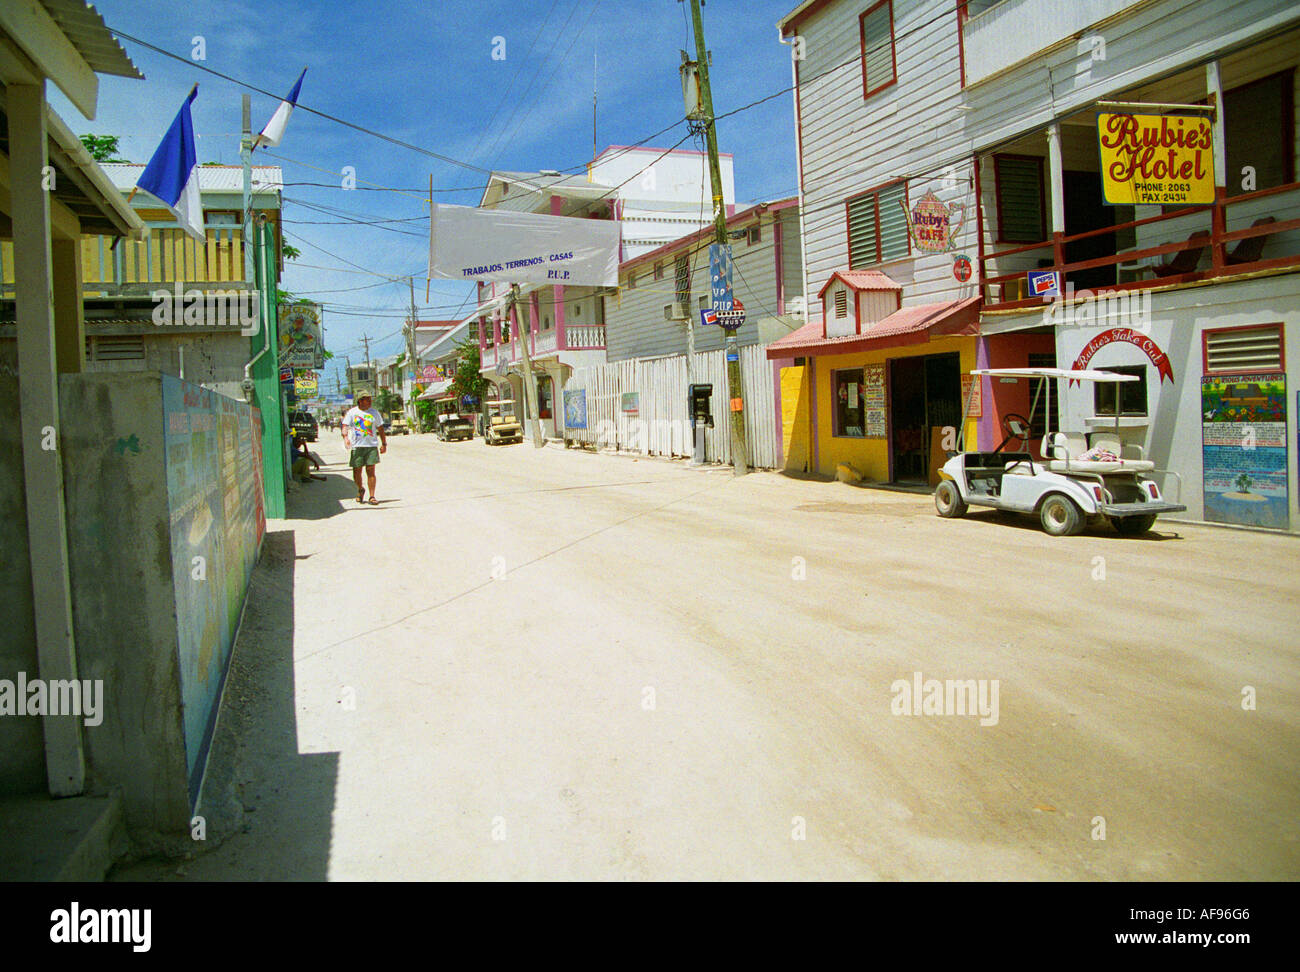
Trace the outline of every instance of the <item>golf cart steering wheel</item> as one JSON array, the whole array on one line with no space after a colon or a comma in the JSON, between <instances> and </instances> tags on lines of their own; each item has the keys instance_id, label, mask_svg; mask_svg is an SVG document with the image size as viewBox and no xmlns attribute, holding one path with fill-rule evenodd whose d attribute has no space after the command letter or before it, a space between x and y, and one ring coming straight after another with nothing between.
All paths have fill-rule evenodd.
<instances>
[{"instance_id":1,"label":"golf cart steering wheel","mask_svg":"<svg viewBox=\"0 0 1300 972\"><path fill-rule=\"evenodd\" d=\"M1030 423L1028 419L1018 413L1008 413L1002 417L1001 425L1006 436L995 451L1000 453L1011 440L1017 440L1019 444L1018 451L1025 451L1030 438ZM1012 422L1018 423L1022 431L1017 431Z\"/></svg>"}]
</instances>

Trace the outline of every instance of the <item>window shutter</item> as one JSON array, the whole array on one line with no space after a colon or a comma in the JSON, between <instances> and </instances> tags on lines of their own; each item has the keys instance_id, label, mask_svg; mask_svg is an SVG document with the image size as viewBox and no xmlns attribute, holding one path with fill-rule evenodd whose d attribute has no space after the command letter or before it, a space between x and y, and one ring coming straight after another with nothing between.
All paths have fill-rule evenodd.
<instances>
[{"instance_id":1,"label":"window shutter","mask_svg":"<svg viewBox=\"0 0 1300 972\"><path fill-rule=\"evenodd\" d=\"M1265 327L1234 328L1205 335L1206 370L1211 372L1258 371L1283 371L1281 325L1270 325Z\"/></svg>"},{"instance_id":2,"label":"window shutter","mask_svg":"<svg viewBox=\"0 0 1300 972\"><path fill-rule=\"evenodd\" d=\"M875 208L876 198L874 194L867 194L849 202L848 207L849 263L851 270L874 264L878 261L875 218Z\"/></svg>"},{"instance_id":3,"label":"window shutter","mask_svg":"<svg viewBox=\"0 0 1300 972\"><path fill-rule=\"evenodd\" d=\"M893 55L893 41L891 33L891 12L889 4L883 4L866 16L862 22L863 39L864 91L871 92L894 80Z\"/></svg>"},{"instance_id":4,"label":"window shutter","mask_svg":"<svg viewBox=\"0 0 1300 972\"><path fill-rule=\"evenodd\" d=\"M909 246L907 216L905 209L906 199L905 184L901 183L895 186L884 189L879 192L881 251L881 260L886 261L905 256L909 253Z\"/></svg>"},{"instance_id":5,"label":"window shutter","mask_svg":"<svg viewBox=\"0 0 1300 972\"><path fill-rule=\"evenodd\" d=\"M1043 239L1044 209L1041 160L998 156L996 166L999 221L999 239L1008 242L1039 242Z\"/></svg>"},{"instance_id":6,"label":"window shutter","mask_svg":"<svg viewBox=\"0 0 1300 972\"><path fill-rule=\"evenodd\" d=\"M836 318L842 319L848 317L847 306L847 293L842 288L835 292L834 296L835 314Z\"/></svg>"}]
</instances>

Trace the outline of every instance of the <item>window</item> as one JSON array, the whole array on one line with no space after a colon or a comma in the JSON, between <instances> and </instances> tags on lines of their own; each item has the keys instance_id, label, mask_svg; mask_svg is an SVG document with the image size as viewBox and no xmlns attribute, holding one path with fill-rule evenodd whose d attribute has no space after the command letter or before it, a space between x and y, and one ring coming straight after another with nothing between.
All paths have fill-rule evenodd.
<instances>
[{"instance_id":1,"label":"window","mask_svg":"<svg viewBox=\"0 0 1300 972\"><path fill-rule=\"evenodd\" d=\"M896 82L896 66L893 31L892 0L881 0L860 16L860 32L863 75L863 98L867 98Z\"/></svg>"},{"instance_id":2,"label":"window","mask_svg":"<svg viewBox=\"0 0 1300 972\"><path fill-rule=\"evenodd\" d=\"M853 270L906 256L910 253L907 217L907 198L905 182L900 181L852 198L846 202L848 228L849 269Z\"/></svg>"},{"instance_id":3,"label":"window","mask_svg":"<svg viewBox=\"0 0 1300 972\"><path fill-rule=\"evenodd\" d=\"M549 315L544 315L543 320L543 330L549 330L551 327L551 319Z\"/></svg>"},{"instance_id":4,"label":"window","mask_svg":"<svg viewBox=\"0 0 1300 972\"><path fill-rule=\"evenodd\" d=\"M698 299L698 306L700 310L707 310L709 306L709 296L703 296Z\"/></svg>"},{"instance_id":5,"label":"window","mask_svg":"<svg viewBox=\"0 0 1300 972\"><path fill-rule=\"evenodd\" d=\"M748 245L755 245L761 242L762 237L761 232L761 223L757 223L749 228L747 238Z\"/></svg>"},{"instance_id":6,"label":"window","mask_svg":"<svg viewBox=\"0 0 1300 972\"><path fill-rule=\"evenodd\" d=\"M1242 189L1242 170L1247 164L1255 170L1255 190L1261 190L1294 182L1294 143L1293 70L1288 70L1224 92L1224 130L1226 165L1226 183L1228 195L1238 195L1250 190Z\"/></svg>"},{"instance_id":7,"label":"window","mask_svg":"<svg viewBox=\"0 0 1300 972\"><path fill-rule=\"evenodd\" d=\"M662 261L654 263L653 272L653 280L659 280L663 279L664 273L664 266Z\"/></svg>"},{"instance_id":8,"label":"window","mask_svg":"<svg viewBox=\"0 0 1300 972\"><path fill-rule=\"evenodd\" d=\"M1008 155L994 155L998 235L997 242L1020 243L1034 243L1044 241L1047 236L1045 213L1044 160L1039 157Z\"/></svg>"},{"instance_id":9,"label":"window","mask_svg":"<svg viewBox=\"0 0 1300 972\"><path fill-rule=\"evenodd\" d=\"M684 255L676 258L674 266L675 280L675 299L684 308L688 307L691 299L691 268L689 256Z\"/></svg>"},{"instance_id":10,"label":"window","mask_svg":"<svg viewBox=\"0 0 1300 972\"><path fill-rule=\"evenodd\" d=\"M1120 374L1135 375L1140 379L1135 382L1094 382L1094 403L1096 416L1115 416L1116 397L1119 396L1121 416L1144 416L1148 415L1147 400L1147 367L1143 365L1106 367L1104 370Z\"/></svg>"},{"instance_id":11,"label":"window","mask_svg":"<svg viewBox=\"0 0 1300 972\"><path fill-rule=\"evenodd\" d=\"M832 371L834 422L834 434L838 436L864 437L863 422L863 369Z\"/></svg>"},{"instance_id":12,"label":"window","mask_svg":"<svg viewBox=\"0 0 1300 972\"><path fill-rule=\"evenodd\" d=\"M842 289L838 289L834 295L835 317L841 319L848 317L847 304L847 292Z\"/></svg>"},{"instance_id":13,"label":"window","mask_svg":"<svg viewBox=\"0 0 1300 972\"><path fill-rule=\"evenodd\" d=\"M1282 324L1270 324L1264 326L1231 328L1205 331L1203 335L1205 372L1267 372L1284 370Z\"/></svg>"}]
</instances>

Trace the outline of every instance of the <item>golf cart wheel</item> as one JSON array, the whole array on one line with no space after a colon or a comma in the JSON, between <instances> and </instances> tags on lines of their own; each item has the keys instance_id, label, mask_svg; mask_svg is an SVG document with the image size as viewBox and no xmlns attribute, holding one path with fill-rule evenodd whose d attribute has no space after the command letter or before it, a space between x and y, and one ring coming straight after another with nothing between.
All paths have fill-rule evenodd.
<instances>
[{"instance_id":1,"label":"golf cart wheel","mask_svg":"<svg viewBox=\"0 0 1300 972\"><path fill-rule=\"evenodd\" d=\"M1133 536L1144 534L1152 528L1157 518L1155 514L1118 518L1113 521L1117 531L1122 535Z\"/></svg>"},{"instance_id":2,"label":"golf cart wheel","mask_svg":"<svg viewBox=\"0 0 1300 972\"><path fill-rule=\"evenodd\" d=\"M935 505L939 516L946 518L958 518L965 515L968 508L954 482L950 480L942 480L937 487L934 496Z\"/></svg>"},{"instance_id":3,"label":"golf cart wheel","mask_svg":"<svg viewBox=\"0 0 1300 972\"><path fill-rule=\"evenodd\" d=\"M1040 520L1044 531L1053 536L1070 536L1081 532L1085 525L1085 518L1077 505L1069 498L1059 494L1052 494L1045 499L1040 509Z\"/></svg>"}]
</instances>

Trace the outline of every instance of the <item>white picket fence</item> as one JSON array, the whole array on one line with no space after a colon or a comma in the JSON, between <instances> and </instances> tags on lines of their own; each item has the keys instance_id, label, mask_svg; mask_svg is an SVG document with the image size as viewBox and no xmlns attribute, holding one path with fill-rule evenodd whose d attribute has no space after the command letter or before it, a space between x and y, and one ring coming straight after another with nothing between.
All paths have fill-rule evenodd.
<instances>
[{"instance_id":1,"label":"white picket fence","mask_svg":"<svg viewBox=\"0 0 1300 972\"><path fill-rule=\"evenodd\" d=\"M616 362L576 369L564 386L564 391L586 390L587 429L565 428L566 439L617 451L648 455L689 457L694 448L687 407L687 355L678 355L659 358ZM739 349L744 398L749 466L760 468L777 468L779 455L772 366L761 346L749 346ZM706 459L730 464L729 399L724 350L695 353L693 382L713 385L711 409L716 427L706 430ZM632 415L622 411L622 394L632 392L638 395L638 412Z\"/></svg>"}]
</instances>

